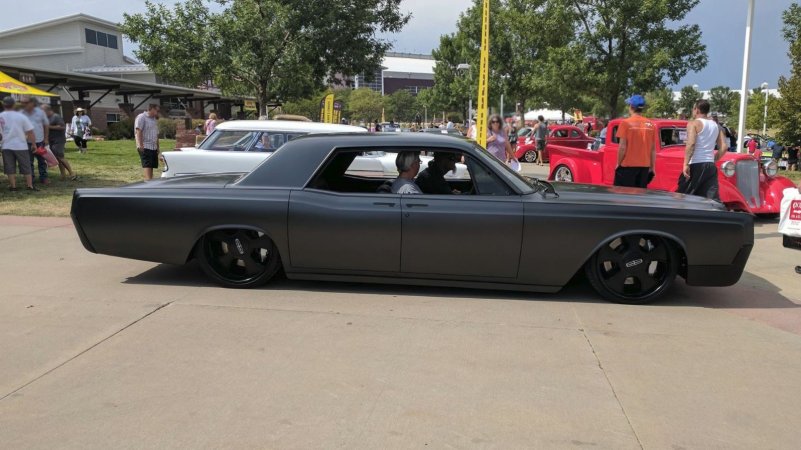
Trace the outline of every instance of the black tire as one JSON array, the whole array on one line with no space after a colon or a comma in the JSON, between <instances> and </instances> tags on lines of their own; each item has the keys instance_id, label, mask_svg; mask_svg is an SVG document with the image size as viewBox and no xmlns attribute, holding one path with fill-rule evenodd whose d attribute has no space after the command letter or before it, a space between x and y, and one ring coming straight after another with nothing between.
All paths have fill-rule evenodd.
<instances>
[{"instance_id":1,"label":"black tire","mask_svg":"<svg viewBox=\"0 0 801 450\"><path fill-rule=\"evenodd\" d=\"M594 289L605 299L616 303L631 304L644 304L654 301L666 292L675 280L679 266L679 259L672 243L664 238L658 236L637 234L620 237L604 244L590 259L585 266L586 275Z\"/></svg>"},{"instance_id":2,"label":"black tire","mask_svg":"<svg viewBox=\"0 0 801 450\"><path fill-rule=\"evenodd\" d=\"M569 167L565 165L560 165L553 171L554 175L553 177L554 181L563 182L569 182L571 183L575 181L574 175Z\"/></svg>"},{"instance_id":3,"label":"black tire","mask_svg":"<svg viewBox=\"0 0 801 450\"><path fill-rule=\"evenodd\" d=\"M532 163L536 162L537 156L536 150L529 150L528 152L527 150L523 156L523 160L528 163Z\"/></svg>"},{"instance_id":4,"label":"black tire","mask_svg":"<svg viewBox=\"0 0 801 450\"><path fill-rule=\"evenodd\" d=\"M279 270L282 266L280 256L275 245L271 239L263 233L246 229L220 229L208 233L201 238L196 249L196 257L203 272L212 280L223 286L233 288L253 288L267 283Z\"/></svg>"}]
</instances>

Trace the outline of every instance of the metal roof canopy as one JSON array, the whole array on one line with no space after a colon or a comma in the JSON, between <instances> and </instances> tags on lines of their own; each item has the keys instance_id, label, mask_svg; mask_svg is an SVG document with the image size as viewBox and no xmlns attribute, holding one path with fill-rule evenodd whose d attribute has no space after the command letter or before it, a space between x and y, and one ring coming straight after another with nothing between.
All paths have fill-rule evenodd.
<instances>
[{"instance_id":1,"label":"metal roof canopy","mask_svg":"<svg viewBox=\"0 0 801 450\"><path fill-rule=\"evenodd\" d=\"M110 77L65 71L48 70L0 63L0 70L12 76L19 77L20 72L33 74L36 79L35 85L55 85L50 90L57 86L62 86L71 91L105 91L109 89L119 89L120 96L127 92L129 95L158 93L160 98L175 97L185 98L189 97L193 100L240 101L253 98L234 96L221 96L219 92L209 91L178 86L130 80L116 77Z\"/></svg>"}]
</instances>

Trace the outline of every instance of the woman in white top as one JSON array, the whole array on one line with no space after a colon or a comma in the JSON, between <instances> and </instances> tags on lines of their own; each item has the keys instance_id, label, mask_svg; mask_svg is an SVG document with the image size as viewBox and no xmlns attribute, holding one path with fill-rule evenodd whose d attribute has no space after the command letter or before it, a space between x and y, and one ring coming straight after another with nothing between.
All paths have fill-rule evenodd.
<instances>
[{"instance_id":1,"label":"woman in white top","mask_svg":"<svg viewBox=\"0 0 801 450\"><path fill-rule=\"evenodd\" d=\"M715 164L726 152L728 147L724 134L717 123L708 118L710 103L706 100L700 100L694 105L693 112L695 119L688 122L687 127L688 134L686 146L683 171L679 178L678 191L682 193L701 196L719 201L719 190L717 168Z\"/></svg>"},{"instance_id":2,"label":"woman in white top","mask_svg":"<svg viewBox=\"0 0 801 450\"><path fill-rule=\"evenodd\" d=\"M206 136L210 135L214 130L216 127L218 118L217 117L216 113L210 113L209 116L204 125L204 131Z\"/></svg>"},{"instance_id":3,"label":"woman in white top","mask_svg":"<svg viewBox=\"0 0 801 450\"><path fill-rule=\"evenodd\" d=\"M71 122L69 133L81 153L86 153L87 149L87 140L91 135L91 127L92 123L90 117L86 114L86 110L82 108L77 108Z\"/></svg>"}]
</instances>

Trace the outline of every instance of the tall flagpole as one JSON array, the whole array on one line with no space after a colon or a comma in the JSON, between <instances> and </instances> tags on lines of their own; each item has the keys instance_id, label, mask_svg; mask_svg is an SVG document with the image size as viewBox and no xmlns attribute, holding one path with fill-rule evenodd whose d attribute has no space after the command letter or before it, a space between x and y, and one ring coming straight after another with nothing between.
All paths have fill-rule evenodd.
<instances>
[{"instance_id":1,"label":"tall flagpole","mask_svg":"<svg viewBox=\"0 0 801 450\"><path fill-rule=\"evenodd\" d=\"M480 66L476 123L477 130L476 137L476 141L481 147L486 148L487 142L487 134L488 126L487 119L488 103L487 99L488 91L489 47L489 30L490 0L483 0L482 25L482 30L480 56Z\"/></svg>"},{"instance_id":2,"label":"tall flagpole","mask_svg":"<svg viewBox=\"0 0 801 450\"><path fill-rule=\"evenodd\" d=\"M745 45L743 61L743 66L741 90L741 96L738 120L737 143L738 147L736 151L741 152L747 151L743 147L748 96L748 77L752 29L755 0L749 0L745 38Z\"/></svg>"}]
</instances>

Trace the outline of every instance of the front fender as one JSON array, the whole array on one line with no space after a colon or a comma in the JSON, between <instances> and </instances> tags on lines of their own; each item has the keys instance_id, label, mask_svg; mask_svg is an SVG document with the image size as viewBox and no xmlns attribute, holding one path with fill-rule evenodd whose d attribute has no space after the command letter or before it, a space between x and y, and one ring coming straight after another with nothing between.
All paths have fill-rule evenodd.
<instances>
[{"instance_id":1,"label":"front fender","mask_svg":"<svg viewBox=\"0 0 801 450\"><path fill-rule=\"evenodd\" d=\"M723 202L730 211L741 211L749 213L753 213L744 197L735 185L730 181L721 177L719 180L719 194L722 204Z\"/></svg>"}]
</instances>

